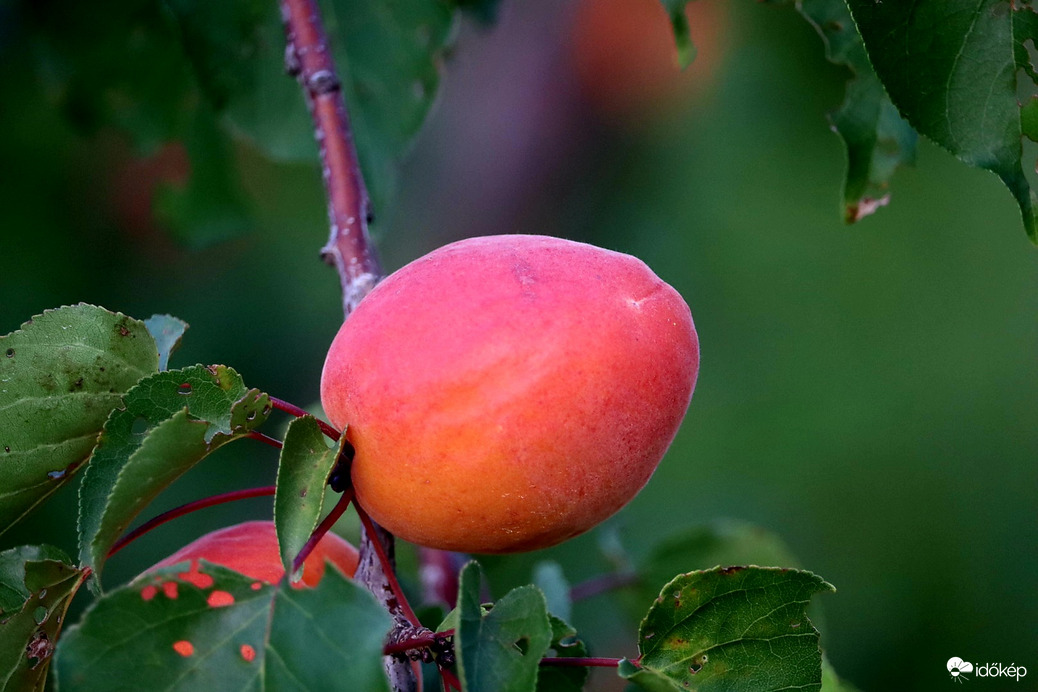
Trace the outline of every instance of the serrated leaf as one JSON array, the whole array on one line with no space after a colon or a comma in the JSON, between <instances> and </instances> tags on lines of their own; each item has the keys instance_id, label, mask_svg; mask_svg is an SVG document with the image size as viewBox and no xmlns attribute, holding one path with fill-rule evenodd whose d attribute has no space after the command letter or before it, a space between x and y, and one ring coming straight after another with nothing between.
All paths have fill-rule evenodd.
<instances>
[{"instance_id":1,"label":"serrated leaf","mask_svg":"<svg viewBox=\"0 0 1038 692\"><path fill-rule=\"evenodd\" d=\"M834 64L847 67L853 75L847 84L844 103L830 115L833 128L844 142L847 156L847 170L843 189L844 216L847 223L854 223L890 202L889 181L899 166L914 165L918 135L910 124L899 115L872 67L845 0L797 0L795 4L798 11L817 31L825 43L827 59Z\"/></svg>"},{"instance_id":2,"label":"serrated leaf","mask_svg":"<svg viewBox=\"0 0 1038 692\"><path fill-rule=\"evenodd\" d=\"M83 581L84 573L71 565L60 550L47 546L24 546L0 552L0 590L3 608L0 612L0 691L19 692L44 689L54 647L58 640L69 603Z\"/></svg>"},{"instance_id":3,"label":"serrated leaf","mask_svg":"<svg viewBox=\"0 0 1038 692\"><path fill-rule=\"evenodd\" d=\"M23 325L20 330L0 338L0 466L4 480L0 496L0 534L5 531L70 479L86 460L109 413L120 404L122 394L142 377L158 370L158 354L154 342L143 322L91 305L81 304L44 312Z\"/></svg>"},{"instance_id":4,"label":"serrated leaf","mask_svg":"<svg viewBox=\"0 0 1038 692\"><path fill-rule=\"evenodd\" d=\"M572 602L570 595L570 585L566 579L561 565L554 561L547 560L536 563L533 570L533 583L544 593L549 613L565 621L571 620Z\"/></svg>"},{"instance_id":5,"label":"serrated leaf","mask_svg":"<svg viewBox=\"0 0 1038 692\"><path fill-rule=\"evenodd\" d=\"M306 543L318 523L322 511L325 485L336 463L338 450L329 448L315 418L309 415L293 419L288 427L279 460L274 507L274 516L281 558L287 574L292 574L292 564L295 557ZM344 435L340 441L340 446L347 443Z\"/></svg>"},{"instance_id":6,"label":"serrated leaf","mask_svg":"<svg viewBox=\"0 0 1038 692\"><path fill-rule=\"evenodd\" d=\"M1038 198L1024 173L1021 116L1016 75L1018 67L1033 79L1034 72L1023 44L1038 37L1038 22L1033 21L1034 11L1029 5L998 0L918 0L912 3L847 0L874 68L903 117L918 131L944 147L967 164L993 172L1008 186L1020 208L1025 228L1033 242L1038 242Z\"/></svg>"},{"instance_id":7,"label":"serrated leaf","mask_svg":"<svg viewBox=\"0 0 1038 692\"><path fill-rule=\"evenodd\" d=\"M140 680L147 680L149 687L165 690L371 690L377 692L389 690L381 666L381 649L391 621L367 591L329 569L315 589L297 589L284 584L277 588L218 566L202 562L195 573L179 573L176 567L150 573L101 597L66 636L55 660L60 685L78 692L130 692L140 689Z\"/></svg>"},{"instance_id":8,"label":"serrated leaf","mask_svg":"<svg viewBox=\"0 0 1038 692\"><path fill-rule=\"evenodd\" d=\"M660 0L666 11L670 20L678 53L678 63L682 69L687 68L695 59L697 50L691 38L691 31L689 21L685 11L686 6L690 0Z\"/></svg>"},{"instance_id":9,"label":"serrated leaf","mask_svg":"<svg viewBox=\"0 0 1038 692\"><path fill-rule=\"evenodd\" d=\"M180 345L183 336L189 325L182 320L167 314L156 314L143 322L155 341L159 360L158 369L162 371L167 369L170 356Z\"/></svg>"},{"instance_id":10,"label":"serrated leaf","mask_svg":"<svg viewBox=\"0 0 1038 692\"><path fill-rule=\"evenodd\" d=\"M484 614L480 601L483 569L474 561L464 565L459 578L458 626L455 635L455 649L457 656L459 676L467 692L535 692L539 663L551 643L552 631L543 594L535 587L529 586L514 588Z\"/></svg>"},{"instance_id":11,"label":"serrated leaf","mask_svg":"<svg viewBox=\"0 0 1038 692\"><path fill-rule=\"evenodd\" d=\"M246 388L238 374L230 368L219 366L197 366L159 373L143 379L125 395L123 408L113 412L106 423L80 488L80 560L99 577L109 549L135 518L159 493L213 450L259 426L269 415L271 408L267 395Z\"/></svg>"},{"instance_id":12,"label":"serrated leaf","mask_svg":"<svg viewBox=\"0 0 1038 692\"><path fill-rule=\"evenodd\" d=\"M678 576L665 586L643 621L639 630L640 656L637 667L648 672L635 678L648 689L663 689L659 677L667 677L683 690L693 686L701 692L736 689L768 691L788 689L819 690L821 686L821 653L818 633L805 613L812 594L835 589L819 577L806 571L755 567L731 567L700 571ZM630 666L620 669L621 676L635 673Z\"/></svg>"},{"instance_id":13,"label":"serrated leaf","mask_svg":"<svg viewBox=\"0 0 1038 692\"><path fill-rule=\"evenodd\" d=\"M589 675L589 669L584 666L541 666L537 680L537 692L581 692ZM551 641L546 656L562 658L583 657L589 656L585 643L577 638L577 630L555 615L549 614L551 629Z\"/></svg>"}]
</instances>

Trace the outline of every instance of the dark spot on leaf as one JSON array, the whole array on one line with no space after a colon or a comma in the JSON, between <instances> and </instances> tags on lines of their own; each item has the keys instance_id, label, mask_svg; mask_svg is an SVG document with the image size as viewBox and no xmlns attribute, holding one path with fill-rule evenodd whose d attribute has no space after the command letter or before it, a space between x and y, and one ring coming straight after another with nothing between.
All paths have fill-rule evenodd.
<instances>
[{"instance_id":1,"label":"dark spot on leaf","mask_svg":"<svg viewBox=\"0 0 1038 692\"><path fill-rule=\"evenodd\" d=\"M49 639L48 635L42 631L36 631L24 650L30 663L30 669L35 669L53 653L53 646Z\"/></svg>"},{"instance_id":2,"label":"dark spot on leaf","mask_svg":"<svg viewBox=\"0 0 1038 692\"><path fill-rule=\"evenodd\" d=\"M515 647L525 656L529 650L530 641L528 637L522 637L514 643Z\"/></svg>"},{"instance_id":3,"label":"dark spot on leaf","mask_svg":"<svg viewBox=\"0 0 1038 692\"><path fill-rule=\"evenodd\" d=\"M6 352L6 357L9 358L13 358L15 354L15 350L12 348L8 348Z\"/></svg>"},{"instance_id":4,"label":"dark spot on leaf","mask_svg":"<svg viewBox=\"0 0 1038 692\"><path fill-rule=\"evenodd\" d=\"M4 449L6 453L10 453L11 450L10 447L5 445Z\"/></svg>"},{"instance_id":5,"label":"dark spot on leaf","mask_svg":"<svg viewBox=\"0 0 1038 692\"><path fill-rule=\"evenodd\" d=\"M305 498L307 495L308 490L304 488L304 489L301 490L299 494L301 498Z\"/></svg>"},{"instance_id":6,"label":"dark spot on leaf","mask_svg":"<svg viewBox=\"0 0 1038 692\"><path fill-rule=\"evenodd\" d=\"M130 335L130 331L125 325L121 324L118 327L120 336L126 337Z\"/></svg>"},{"instance_id":7,"label":"dark spot on leaf","mask_svg":"<svg viewBox=\"0 0 1038 692\"><path fill-rule=\"evenodd\" d=\"M82 389L83 385L83 377L79 377L70 387L69 391L72 392L76 391L78 389Z\"/></svg>"},{"instance_id":8,"label":"dark spot on leaf","mask_svg":"<svg viewBox=\"0 0 1038 692\"><path fill-rule=\"evenodd\" d=\"M728 576L744 570L747 568L744 566L730 566L721 569L721 574Z\"/></svg>"},{"instance_id":9,"label":"dark spot on leaf","mask_svg":"<svg viewBox=\"0 0 1038 692\"><path fill-rule=\"evenodd\" d=\"M177 392L182 395L190 395L192 392L192 387L190 383L185 382L179 385Z\"/></svg>"},{"instance_id":10,"label":"dark spot on leaf","mask_svg":"<svg viewBox=\"0 0 1038 692\"><path fill-rule=\"evenodd\" d=\"M844 30L844 24L836 20L830 20L826 22L826 28L831 31L838 32Z\"/></svg>"},{"instance_id":11,"label":"dark spot on leaf","mask_svg":"<svg viewBox=\"0 0 1038 692\"><path fill-rule=\"evenodd\" d=\"M104 366L100 366L99 369L100 372L105 372L105 368Z\"/></svg>"}]
</instances>

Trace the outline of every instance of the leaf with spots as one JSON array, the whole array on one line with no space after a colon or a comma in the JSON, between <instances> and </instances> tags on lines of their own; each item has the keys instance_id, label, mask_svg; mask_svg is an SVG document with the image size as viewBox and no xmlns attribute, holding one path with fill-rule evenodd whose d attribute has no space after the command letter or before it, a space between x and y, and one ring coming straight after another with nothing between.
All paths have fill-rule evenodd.
<instances>
[{"instance_id":1,"label":"leaf with spots","mask_svg":"<svg viewBox=\"0 0 1038 692\"><path fill-rule=\"evenodd\" d=\"M123 408L113 411L105 425L80 487L80 512L79 516L80 560L99 576L110 548L138 514L162 491L209 453L227 442L242 437L265 421L272 409L267 395L253 389L247 389L235 371L223 365L197 366L159 373L143 379L125 395Z\"/></svg>"},{"instance_id":2,"label":"leaf with spots","mask_svg":"<svg viewBox=\"0 0 1038 692\"><path fill-rule=\"evenodd\" d=\"M0 692L17 692L44 689L55 645L58 641L70 601L84 581L84 573L70 564L68 557L58 549L48 546L22 546L0 552Z\"/></svg>"},{"instance_id":3,"label":"leaf with spots","mask_svg":"<svg viewBox=\"0 0 1038 692\"><path fill-rule=\"evenodd\" d=\"M847 0L873 66L890 97L906 120L917 130L971 166L991 171L1008 187L1018 203L1026 231L1034 243L1038 241L1038 198L1027 176L1023 162L1023 141L1026 126L1030 132L1028 109L1038 81L1026 46L1038 38L1038 24L1033 3L1002 0L916 0L912 2L877 2L873 0Z\"/></svg>"},{"instance_id":4,"label":"leaf with spots","mask_svg":"<svg viewBox=\"0 0 1038 692\"><path fill-rule=\"evenodd\" d=\"M343 435L338 449L329 448L325 441L325 437L313 416L304 416L295 419L290 423L285 437L279 460L274 507L274 516L282 562L287 573L292 573L292 561L306 543L318 523L322 511L325 485L335 466L339 451L347 442Z\"/></svg>"},{"instance_id":5,"label":"leaf with spots","mask_svg":"<svg viewBox=\"0 0 1038 692\"><path fill-rule=\"evenodd\" d=\"M807 616L806 607L813 593L834 590L832 586L808 571L755 567L732 567L698 571L679 576L666 585L640 625L638 664L627 661L617 672L647 690L687 689L693 687L701 692L749 688L763 692L787 689L820 690L822 678L819 634Z\"/></svg>"},{"instance_id":6,"label":"leaf with spots","mask_svg":"<svg viewBox=\"0 0 1038 692\"><path fill-rule=\"evenodd\" d=\"M535 692L540 659L544 656L552 641L552 629L543 592L533 586L518 587L509 592L486 612L481 606L482 569L477 562L470 562L462 569L459 579L458 625L455 639L459 676L467 692Z\"/></svg>"},{"instance_id":7,"label":"leaf with spots","mask_svg":"<svg viewBox=\"0 0 1038 692\"><path fill-rule=\"evenodd\" d=\"M186 565L155 570L99 598L77 625L69 629L55 658L60 687L85 692L129 692L139 690L142 679L152 688L172 691L223 690L277 691L354 689L375 692L389 692L381 664L382 644L392 622L367 591L330 569L315 588L298 589L285 583L274 586L202 561L195 570L185 571Z\"/></svg>"},{"instance_id":8,"label":"leaf with spots","mask_svg":"<svg viewBox=\"0 0 1038 692\"><path fill-rule=\"evenodd\" d=\"M0 476L4 477L0 494L0 534L5 531L69 480L87 459L110 412L121 404L122 395L143 377L158 370L158 350L144 323L92 305L81 304L44 312L24 324L21 329L0 338Z\"/></svg>"}]
</instances>

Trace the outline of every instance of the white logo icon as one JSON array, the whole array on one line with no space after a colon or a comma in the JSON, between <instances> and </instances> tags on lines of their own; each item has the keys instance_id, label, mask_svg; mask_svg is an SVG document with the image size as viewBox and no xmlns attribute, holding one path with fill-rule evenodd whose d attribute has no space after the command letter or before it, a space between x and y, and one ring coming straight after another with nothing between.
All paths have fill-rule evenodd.
<instances>
[{"instance_id":1,"label":"white logo icon","mask_svg":"<svg viewBox=\"0 0 1038 692\"><path fill-rule=\"evenodd\" d=\"M972 663L964 661L958 657L951 657L947 663L947 668L953 680L960 682L968 679L965 674L974 672L974 667Z\"/></svg>"}]
</instances>

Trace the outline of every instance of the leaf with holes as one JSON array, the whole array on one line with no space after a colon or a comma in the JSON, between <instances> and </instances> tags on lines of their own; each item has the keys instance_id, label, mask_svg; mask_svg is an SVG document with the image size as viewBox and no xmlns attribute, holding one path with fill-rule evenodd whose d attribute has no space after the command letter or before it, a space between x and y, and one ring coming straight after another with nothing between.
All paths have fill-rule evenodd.
<instances>
[{"instance_id":1,"label":"leaf with holes","mask_svg":"<svg viewBox=\"0 0 1038 692\"><path fill-rule=\"evenodd\" d=\"M459 578L458 624L455 640L459 674L466 692L534 692L536 688L539 662L551 644L552 631L543 594L534 586L514 588L484 613L481 607L482 568L474 561L464 565Z\"/></svg>"},{"instance_id":2,"label":"leaf with holes","mask_svg":"<svg viewBox=\"0 0 1038 692\"><path fill-rule=\"evenodd\" d=\"M199 366L155 374L142 380L124 396L124 408L113 412L106 423L80 487L80 560L99 576L110 548L138 514L164 489L204 457L223 444L245 435L264 422L272 409L267 395L253 389L247 389L236 371L221 365Z\"/></svg>"},{"instance_id":3,"label":"leaf with holes","mask_svg":"<svg viewBox=\"0 0 1038 692\"><path fill-rule=\"evenodd\" d=\"M796 6L801 15L816 29L825 42L827 58L832 63L845 66L851 71L852 77L847 84L844 102L830 117L833 127L844 143L848 155L843 197L845 221L853 223L874 212L889 202L889 181L898 167L914 164L918 136L910 124L902 118L886 93L867 56L864 44L855 26L845 0L797 0Z\"/></svg>"},{"instance_id":4,"label":"leaf with holes","mask_svg":"<svg viewBox=\"0 0 1038 692\"><path fill-rule=\"evenodd\" d=\"M1036 75L1024 44L1038 38L1038 23L1031 3L1011 3L1004 0L917 0L913 2L876 2L872 0L847 0L876 72L900 112L915 129L945 148L967 164L993 172L1008 186L1020 208L1025 228L1033 242L1038 242L1038 198L1024 172L1022 139L1023 127L1017 80L1018 69L1025 75L1027 90L1034 92Z\"/></svg>"},{"instance_id":5,"label":"leaf with holes","mask_svg":"<svg viewBox=\"0 0 1038 692\"><path fill-rule=\"evenodd\" d=\"M589 675L589 669L584 666L542 666L537 677L537 692L579 692L583 689ZM552 633L549 647L545 657L561 658L588 657L588 651L584 642L577 638L577 630L556 616L549 614Z\"/></svg>"},{"instance_id":6,"label":"leaf with holes","mask_svg":"<svg viewBox=\"0 0 1038 692\"><path fill-rule=\"evenodd\" d=\"M85 577L84 573L70 564L68 557L58 549L48 546L24 546L0 552L0 691L43 690L55 645L58 641L69 604Z\"/></svg>"},{"instance_id":7,"label":"leaf with holes","mask_svg":"<svg viewBox=\"0 0 1038 692\"><path fill-rule=\"evenodd\" d=\"M158 351L159 363L158 370L167 370L170 356L180 345L183 335L188 327L187 323L180 319L167 314L156 314L144 321L145 325L155 341Z\"/></svg>"},{"instance_id":8,"label":"leaf with holes","mask_svg":"<svg viewBox=\"0 0 1038 692\"><path fill-rule=\"evenodd\" d=\"M701 692L736 689L751 689L763 692L787 689L819 690L821 686L821 655L819 634L806 615L806 607L813 593L834 590L832 586L808 571L755 567L733 567L694 572L679 576L666 585L640 625L638 665L628 662L617 672L649 690L666 690L668 679L676 690L693 687Z\"/></svg>"},{"instance_id":9,"label":"leaf with holes","mask_svg":"<svg viewBox=\"0 0 1038 692\"><path fill-rule=\"evenodd\" d=\"M143 377L158 370L158 351L144 323L92 305L81 304L44 312L22 325L21 329L0 338L0 472L4 480L0 495L0 534L16 523L72 477L89 455L110 412L120 405L122 395Z\"/></svg>"},{"instance_id":10,"label":"leaf with holes","mask_svg":"<svg viewBox=\"0 0 1038 692\"><path fill-rule=\"evenodd\" d=\"M382 668L382 645L392 621L366 590L330 569L315 588L276 587L204 561L191 571L170 567L150 572L100 598L66 634L55 660L60 687L81 692L130 692L140 689L140 680L147 680L150 687L166 690L320 690L353 689L389 692Z\"/></svg>"},{"instance_id":11,"label":"leaf with holes","mask_svg":"<svg viewBox=\"0 0 1038 692\"><path fill-rule=\"evenodd\" d=\"M329 448L315 417L304 416L295 419L290 423L285 437L279 460L274 507L274 516L282 562L287 573L291 574L293 560L306 543L319 521L323 505L325 485L336 463L341 445L348 444L344 435L337 449Z\"/></svg>"}]
</instances>

